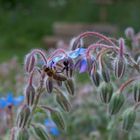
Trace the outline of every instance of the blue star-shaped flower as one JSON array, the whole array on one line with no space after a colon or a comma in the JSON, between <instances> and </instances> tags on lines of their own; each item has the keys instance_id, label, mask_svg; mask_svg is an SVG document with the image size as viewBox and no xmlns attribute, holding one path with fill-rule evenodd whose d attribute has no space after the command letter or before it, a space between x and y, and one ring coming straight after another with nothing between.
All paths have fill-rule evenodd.
<instances>
[{"instance_id":1,"label":"blue star-shaped flower","mask_svg":"<svg viewBox=\"0 0 140 140\"><path fill-rule=\"evenodd\" d=\"M22 96L14 97L12 93L10 92L9 91L7 97L4 97L0 98L0 108L3 109L6 107L8 107L10 105L17 106L21 104L24 98L24 96Z\"/></svg>"},{"instance_id":2,"label":"blue star-shaped flower","mask_svg":"<svg viewBox=\"0 0 140 140\"><path fill-rule=\"evenodd\" d=\"M92 67L92 65L95 60L95 58L93 56L89 58L86 58L85 56L83 57L79 57L76 61L75 65L75 69L79 71L79 73L88 72L90 72Z\"/></svg>"},{"instance_id":3,"label":"blue star-shaped flower","mask_svg":"<svg viewBox=\"0 0 140 140\"><path fill-rule=\"evenodd\" d=\"M76 50L69 52L68 53L68 57L72 58L73 59L74 59L83 54L87 51L86 50L85 48L77 48ZM61 55L54 57L52 61L55 63L56 63L61 60L64 59L64 55Z\"/></svg>"},{"instance_id":4,"label":"blue star-shaped flower","mask_svg":"<svg viewBox=\"0 0 140 140\"><path fill-rule=\"evenodd\" d=\"M60 132L57 127L55 123L50 119L46 119L45 121L45 125L47 129L48 132L54 136L59 136L60 134Z\"/></svg>"}]
</instances>

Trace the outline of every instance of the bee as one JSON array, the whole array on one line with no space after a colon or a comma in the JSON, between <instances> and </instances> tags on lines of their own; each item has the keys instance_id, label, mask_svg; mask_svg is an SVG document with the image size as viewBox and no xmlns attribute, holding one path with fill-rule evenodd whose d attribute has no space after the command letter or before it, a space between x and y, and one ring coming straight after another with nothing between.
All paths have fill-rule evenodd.
<instances>
[{"instance_id":1,"label":"bee","mask_svg":"<svg viewBox=\"0 0 140 140\"><path fill-rule=\"evenodd\" d=\"M60 73L57 72L55 66L54 68L45 66L43 68L44 72L49 76L47 77L52 77L54 80L63 81L67 80L67 78L64 74Z\"/></svg>"},{"instance_id":2,"label":"bee","mask_svg":"<svg viewBox=\"0 0 140 140\"><path fill-rule=\"evenodd\" d=\"M45 66L44 65L43 69L46 74L50 77L52 77L53 76L55 72L52 68Z\"/></svg>"}]
</instances>

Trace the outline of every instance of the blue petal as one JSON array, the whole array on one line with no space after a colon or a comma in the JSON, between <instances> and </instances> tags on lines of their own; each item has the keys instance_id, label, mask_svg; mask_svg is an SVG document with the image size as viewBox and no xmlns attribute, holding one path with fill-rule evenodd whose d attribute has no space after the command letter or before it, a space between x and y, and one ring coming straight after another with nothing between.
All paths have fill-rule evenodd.
<instances>
[{"instance_id":1,"label":"blue petal","mask_svg":"<svg viewBox=\"0 0 140 140\"><path fill-rule=\"evenodd\" d=\"M56 127L55 123L51 120L50 119L46 119L45 122L45 126L48 127Z\"/></svg>"},{"instance_id":2,"label":"blue petal","mask_svg":"<svg viewBox=\"0 0 140 140\"><path fill-rule=\"evenodd\" d=\"M7 99L6 100L8 105L14 104L14 100L13 95L10 91L7 96Z\"/></svg>"},{"instance_id":3,"label":"blue petal","mask_svg":"<svg viewBox=\"0 0 140 140\"><path fill-rule=\"evenodd\" d=\"M53 58L53 62L57 62L63 59L64 57L64 55L60 56L57 56Z\"/></svg>"},{"instance_id":4,"label":"blue petal","mask_svg":"<svg viewBox=\"0 0 140 140\"><path fill-rule=\"evenodd\" d=\"M76 52L71 52L70 54L69 52L69 57L73 58L74 60L77 56L78 58L78 53Z\"/></svg>"},{"instance_id":5,"label":"blue petal","mask_svg":"<svg viewBox=\"0 0 140 140\"><path fill-rule=\"evenodd\" d=\"M84 54L86 51L86 49L84 48L78 48L79 55L80 54Z\"/></svg>"},{"instance_id":6,"label":"blue petal","mask_svg":"<svg viewBox=\"0 0 140 140\"><path fill-rule=\"evenodd\" d=\"M87 70L87 63L86 59L83 59L80 64L80 73L86 72Z\"/></svg>"},{"instance_id":7,"label":"blue petal","mask_svg":"<svg viewBox=\"0 0 140 140\"><path fill-rule=\"evenodd\" d=\"M69 56L70 57L74 59L78 57L80 55L84 54L86 50L85 48L77 48L77 49L73 51L68 54Z\"/></svg>"},{"instance_id":8,"label":"blue petal","mask_svg":"<svg viewBox=\"0 0 140 140\"><path fill-rule=\"evenodd\" d=\"M50 133L54 136L59 136L60 134L59 130L55 127L51 128L50 129Z\"/></svg>"},{"instance_id":9,"label":"blue petal","mask_svg":"<svg viewBox=\"0 0 140 140\"><path fill-rule=\"evenodd\" d=\"M16 106L20 105L23 101L24 100L24 96L19 96L15 98L14 99L14 105Z\"/></svg>"}]
</instances>

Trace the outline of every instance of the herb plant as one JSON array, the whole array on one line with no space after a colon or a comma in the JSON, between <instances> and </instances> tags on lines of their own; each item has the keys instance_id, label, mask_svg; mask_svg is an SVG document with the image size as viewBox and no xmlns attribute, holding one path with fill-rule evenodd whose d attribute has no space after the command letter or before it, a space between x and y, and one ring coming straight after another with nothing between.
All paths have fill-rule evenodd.
<instances>
[{"instance_id":1,"label":"herb plant","mask_svg":"<svg viewBox=\"0 0 140 140\"><path fill-rule=\"evenodd\" d=\"M139 84L140 77L138 76L140 71L140 60L136 53L135 49L140 45L135 34L132 28L128 28L125 32L126 36L126 40L122 37L118 39L108 37L101 34L97 32L88 31L81 34L74 38L71 42L67 50L61 48L54 50L56 51L47 53L46 51L39 49L34 49L25 56L25 61L24 65L26 77L27 82L24 90L24 94L25 98L24 103L20 107L17 114L16 124L11 131L11 136L10 140L28 140L32 136L38 139L44 140L51 139L51 137L48 131L46 131L44 124L34 122L34 117L37 111L46 112L51 120L55 123L58 128L64 130L66 129L66 127L62 112L59 109L60 106L65 112L69 112L72 106L69 100L71 96L72 98L76 93L76 89L75 91L76 84L74 81L74 77L78 72L81 74L87 72L92 82L98 91L102 102L107 106L108 118L117 115L120 111L124 112L121 115L122 124L122 128L126 131L130 131L134 124L136 117L137 113L137 109L140 103L140 82ZM48 105L39 103L40 99L46 92L51 96L55 96L55 101L58 103L59 107L52 107ZM127 101L128 96L124 95L125 91L133 92L133 98L131 98L131 106L127 108L123 108L125 101ZM89 46L84 39L90 36L97 37ZM37 79L33 78L38 75Z\"/></svg>"}]
</instances>

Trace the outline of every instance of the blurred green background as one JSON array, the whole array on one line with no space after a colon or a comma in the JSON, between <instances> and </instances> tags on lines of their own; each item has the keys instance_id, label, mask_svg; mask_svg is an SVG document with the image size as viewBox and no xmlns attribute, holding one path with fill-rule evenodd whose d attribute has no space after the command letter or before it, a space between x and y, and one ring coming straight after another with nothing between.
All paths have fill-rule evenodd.
<instances>
[{"instance_id":1,"label":"blurred green background","mask_svg":"<svg viewBox=\"0 0 140 140\"><path fill-rule=\"evenodd\" d=\"M46 35L50 35L53 33L52 30L53 23L57 21L62 22L70 22L95 23L109 23L114 24L119 28L122 33L127 26L133 26L138 31L140 27L140 0L111 0L111 5L106 3L106 0L20 0L0 0L0 61L2 61L10 58L14 55L17 55L22 60L24 55L32 48L38 48L43 47L42 38ZM106 18L103 21L100 16L100 11L103 6L106 10L107 14ZM101 4L102 3L98 1L102 1L106 4Z\"/></svg>"}]
</instances>

